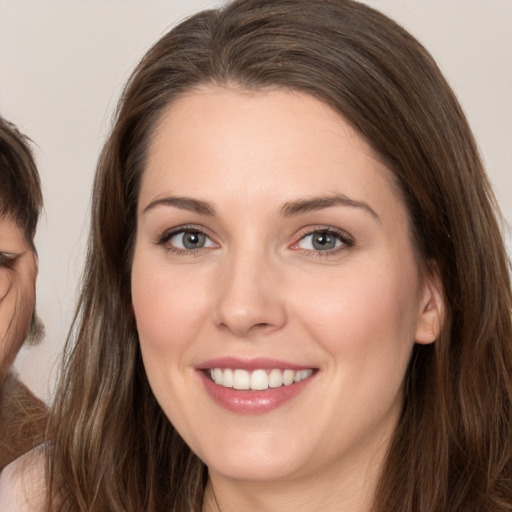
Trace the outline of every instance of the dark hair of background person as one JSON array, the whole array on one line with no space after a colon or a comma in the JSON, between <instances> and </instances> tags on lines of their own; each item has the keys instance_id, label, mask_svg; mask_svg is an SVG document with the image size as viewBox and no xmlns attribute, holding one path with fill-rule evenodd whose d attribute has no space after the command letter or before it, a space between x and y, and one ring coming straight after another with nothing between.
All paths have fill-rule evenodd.
<instances>
[{"instance_id":1,"label":"dark hair of background person","mask_svg":"<svg viewBox=\"0 0 512 512\"><path fill-rule=\"evenodd\" d=\"M37 224L43 204L40 180L36 165L27 138L21 134L13 124L0 117L0 217L6 216L11 218L20 228L25 237L26 241L35 251L34 240Z\"/></svg>"},{"instance_id":2,"label":"dark hair of background person","mask_svg":"<svg viewBox=\"0 0 512 512\"><path fill-rule=\"evenodd\" d=\"M0 117L0 219L7 217L14 221L21 231L28 245L35 253L34 238L43 202L39 174L27 138L20 133L14 125ZM12 374L8 374L8 370L0 360L0 470L9 463L43 441L47 415L47 407L31 393L29 389L16 379ZM29 337L41 328L34 313L29 333ZM14 323L8 326L14 328ZM19 307L23 307L20 302Z\"/></svg>"},{"instance_id":3,"label":"dark hair of background person","mask_svg":"<svg viewBox=\"0 0 512 512\"><path fill-rule=\"evenodd\" d=\"M100 157L94 188L90 240L79 305L69 341L51 424L55 438L48 455L52 510L81 511L91 510L200 511L207 474L206 468L181 439L156 402L145 376L131 304L130 277L139 187L152 135L168 105L200 84L212 84L244 90L285 89L310 94L333 108L362 135L393 174L409 213L411 229L423 272L440 272L446 307L444 327L435 344L415 346L406 377L406 391L403 411L384 464L374 500L378 512L510 511L512 507L512 302L507 258L497 219L497 206L464 113L431 56L410 34L380 12L350 0L238 0L221 9L202 12L179 24L152 47L132 74L121 99L112 131Z\"/></svg>"}]
</instances>

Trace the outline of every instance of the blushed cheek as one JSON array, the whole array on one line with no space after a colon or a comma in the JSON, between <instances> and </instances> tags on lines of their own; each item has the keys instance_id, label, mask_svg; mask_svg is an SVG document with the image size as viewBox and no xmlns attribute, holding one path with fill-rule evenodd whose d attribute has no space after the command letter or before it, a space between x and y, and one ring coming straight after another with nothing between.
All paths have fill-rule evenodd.
<instances>
[{"instance_id":1,"label":"blushed cheek","mask_svg":"<svg viewBox=\"0 0 512 512\"><path fill-rule=\"evenodd\" d=\"M148 381L155 397L167 416L171 420L181 414L180 399L183 395L183 379L187 374L183 356L197 337L197 305L189 294L184 292L188 288L184 288L175 281L157 278L154 280L146 274L142 280L132 280L132 298L143 362Z\"/></svg>"},{"instance_id":2,"label":"blushed cheek","mask_svg":"<svg viewBox=\"0 0 512 512\"><path fill-rule=\"evenodd\" d=\"M302 319L307 329L330 354L336 357L343 356L361 358L393 352L408 354L412 345L415 320L414 314L415 280L412 279L407 292L403 292L399 277L381 276L369 273L366 277L348 277L333 285L325 284L319 287L309 286L304 289L302 294L296 296L296 305L301 311L298 317Z\"/></svg>"},{"instance_id":3,"label":"blushed cheek","mask_svg":"<svg viewBox=\"0 0 512 512\"><path fill-rule=\"evenodd\" d=\"M196 329L199 304L193 286L189 286L178 279L161 272L153 274L149 272L138 273L135 265L132 279L132 300L142 352L147 360L151 359L156 364L168 365L170 361L177 360L175 356L193 337Z\"/></svg>"}]
</instances>

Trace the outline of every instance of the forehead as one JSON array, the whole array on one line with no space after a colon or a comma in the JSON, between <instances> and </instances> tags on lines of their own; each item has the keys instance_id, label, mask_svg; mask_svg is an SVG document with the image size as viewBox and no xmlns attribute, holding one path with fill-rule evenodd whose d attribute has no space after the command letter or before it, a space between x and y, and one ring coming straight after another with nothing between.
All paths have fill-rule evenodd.
<instances>
[{"instance_id":1,"label":"forehead","mask_svg":"<svg viewBox=\"0 0 512 512\"><path fill-rule=\"evenodd\" d=\"M22 229L17 222L7 215L0 216L0 250L5 250L9 247L20 250L27 246Z\"/></svg>"},{"instance_id":2,"label":"forehead","mask_svg":"<svg viewBox=\"0 0 512 512\"><path fill-rule=\"evenodd\" d=\"M318 170L344 170L348 172L359 167L370 168L387 181L393 175L378 160L369 144L336 112L324 103L309 95L285 90L247 91L210 86L204 86L178 98L164 112L154 132L149 149L143 180L143 186L148 174L152 177L173 175L177 187L190 179L198 185L212 177L214 170L221 170L226 183L232 183L244 172L252 172L261 178L267 177L265 171L271 170L293 181L310 177L311 181L323 180ZM359 172L359 179L363 181L370 178L368 173Z\"/></svg>"},{"instance_id":3,"label":"forehead","mask_svg":"<svg viewBox=\"0 0 512 512\"><path fill-rule=\"evenodd\" d=\"M287 89L270 89L252 90L210 85L202 85L176 98L165 110L156 127L150 148L154 152L163 132L167 132L164 136L172 136L183 142L194 143L189 135L198 133L214 125L218 135L214 138L209 134L212 144L219 143L239 142L234 138L238 133L253 137L256 142L266 136L267 143L273 138L275 143L291 142L293 136L302 135L306 138L313 137L312 142L321 137L326 138L326 128L334 136L350 138L352 144L357 144L363 152L373 154L372 148L342 116L325 103L306 93ZM231 136L228 140L223 137L231 130ZM268 149L274 148L274 143ZM299 132L296 125L300 125ZM186 132L182 131L185 125Z\"/></svg>"}]
</instances>

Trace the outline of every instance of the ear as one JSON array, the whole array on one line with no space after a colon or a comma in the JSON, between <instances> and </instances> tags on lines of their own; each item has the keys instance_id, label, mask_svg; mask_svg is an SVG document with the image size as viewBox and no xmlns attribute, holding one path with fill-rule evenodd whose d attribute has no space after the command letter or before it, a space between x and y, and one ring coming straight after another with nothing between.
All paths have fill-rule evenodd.
<instances>
[{"instance_id":1,"label":"ear","mask_svg":"<svg viewBox=\"0 0 512 512\"><path fill-rule=\"evenodd\" d=\"M429 344L434 342L439 335L444 322L445 310L443 289L438 269L436 263L428 263L427 269L423 284L421 300L420 301L415 337L416 343L423 344Z\"/></svg>"}]
</instances>

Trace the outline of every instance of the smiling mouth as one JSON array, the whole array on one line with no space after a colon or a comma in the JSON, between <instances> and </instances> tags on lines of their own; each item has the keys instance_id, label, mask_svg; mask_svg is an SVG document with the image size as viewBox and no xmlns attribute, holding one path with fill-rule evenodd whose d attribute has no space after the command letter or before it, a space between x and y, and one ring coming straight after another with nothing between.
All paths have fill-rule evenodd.
<instances>
[{"instance_id":1,"label":"smiling mouth","mask_svg":"<svg viewBox=\"0 0 512 512\"><path fill-rule=\"evenodd\" d=\"M217 368L212 368L205 371L206 375L217 385L238 390L248 390L261 391L278 388L300 382L309 378L313 375L314 369L304 369L298 370L286 369L284 370L275 368L270 370L261 369L257 369L251 372L243 369Z\"/></svg>"}]
</instances>

